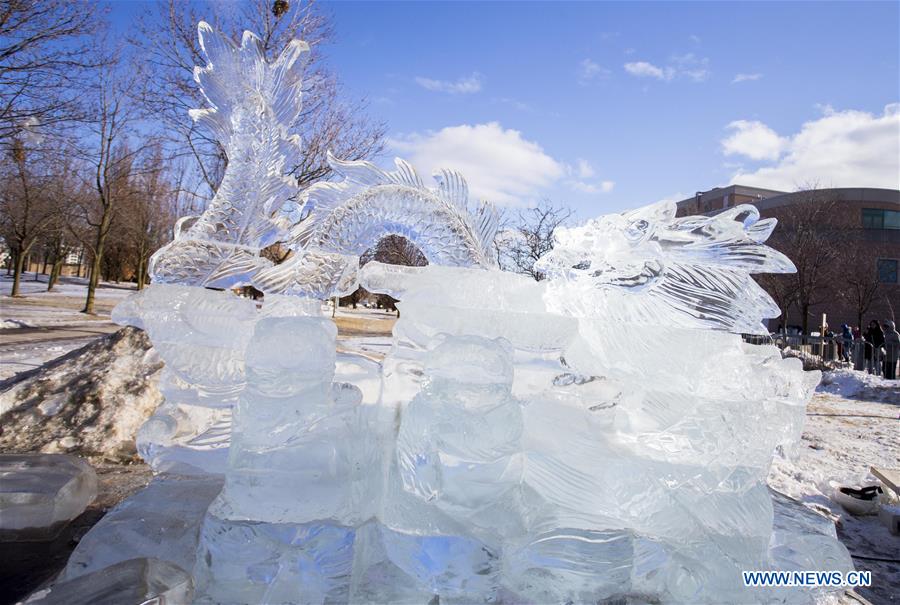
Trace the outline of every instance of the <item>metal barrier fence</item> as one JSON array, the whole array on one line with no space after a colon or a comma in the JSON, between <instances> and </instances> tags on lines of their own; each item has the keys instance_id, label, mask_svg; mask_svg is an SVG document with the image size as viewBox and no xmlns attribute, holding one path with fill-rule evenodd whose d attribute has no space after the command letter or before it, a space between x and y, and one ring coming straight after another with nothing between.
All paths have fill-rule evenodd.
<instances>
[{"instance_id":1,"label":"metal barrier fence","mask_svg":"<svg viewBox=\"0 0 900 605\"><path fill-rule=\"evenodd\" d=\"M773 344L782 349L791 349L803 355L819 358L824 363L838 367L847 367L892 379L898 379L898 363L900 363L900 347L893 345L883 345L878 347L859 339L846 344L841 336L830 337L777 334L766 335L744 335L744 341L753 344Z\"/></svg>"}]
</instances>

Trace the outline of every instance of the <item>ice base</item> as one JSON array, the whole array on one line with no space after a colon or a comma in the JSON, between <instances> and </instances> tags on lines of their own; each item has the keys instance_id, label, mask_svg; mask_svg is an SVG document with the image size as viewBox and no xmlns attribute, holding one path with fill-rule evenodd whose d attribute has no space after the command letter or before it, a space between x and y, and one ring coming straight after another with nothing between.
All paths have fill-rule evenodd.
<instances>
[{"instance_id":1,"label":"ice base","mask_svg":"<svg viewBox=\"0 0 900 605\"><path fill-rule=\"evenodd\" d=\"M165 475L154 478L149 485L122 502L110 511L82 537L69 559L64 574L66 580L99 571L108 566L133 558L150 558L168 562L190 572L195 564L200 527L210 503L220 491L223 481L222 476L188 477Z\"/></svg>"},{"instance_id":2,"label":"ice base","mask_svg":"<svg viewBox=\"0 0 900 605\"><path fill-rule=\"evenodd\" d=\"M281 603L315 604L348 602L350 578L353 567L355 528L331 524L314 523L302 524L228 520L210 514L205 517L194 575L200 596L198 603L228 603L232 604Z\"/></svg>"},{"instance_id":3,"label":"ice base","mask_svg":"<svg viewBox=\"0 0 900 605\"><path fill-rule=\"evenodd\" d=\"M82 459L64 454L0 454L0 537L6 541L24 541L52 539L64 525L81 514L97 495L97 476L92 467Z\"/></svg>"},{"instance_id":4,"label":"ice base","mask_svg":"<svg viewBox=\"0 0 900 605\"><path fill-rule=\"evenodd\" d=\"M70 580L59 582L49 588L38 591L29 597L22 605L113 605L184 604L192 602L193 584L191 576L182 569L168 562L152 559L136 558L120 562L105 568Z\"/></svg>"}]
</instances>

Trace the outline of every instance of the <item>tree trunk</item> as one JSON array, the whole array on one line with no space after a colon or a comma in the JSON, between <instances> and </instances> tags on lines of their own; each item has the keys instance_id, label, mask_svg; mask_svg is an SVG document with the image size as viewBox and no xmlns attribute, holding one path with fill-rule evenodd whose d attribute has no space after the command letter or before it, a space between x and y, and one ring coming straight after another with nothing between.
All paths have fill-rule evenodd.
<instances>
[{"instance_id":1,"label":"tree trunk","mask_svg":"<svg viewBox=\"0 0 900 605\"><path fill-rule=\"evenodd\" d=\"M94 307L95 291L99 282L101 271L101 261L102 247L98 246L98 250L93 256L90 270L90 274L86 299L85 306L82 312L88 314L94 314Z\"/></svg>"},{"instance_id":2,"label":"tree trunk","mask_svg":"<svg viewBox=\"0 0 900 605\"><path fill-rule=\"evenodd\" d=\"M808 328L809 312L809 306L810 305L806 304L801 305L802 317L802 331L805 336L809 334Z\"/></svg>"},{"instance_id":3,"label":"tree trunk","mask_svg":"<svg viewBox=\"0 0 900 605\"><path fill-rule=\"evenodd\" d=\"M13 283L11 291L11 297L19 296L21 276L23 271L23 267L25 258L25 253L20 249L14 253L15 262L14 260L14 274Z\"/></svg>"},{"instance_id":4,"label":"tree trunk","mask_svg":"<svg viewBox=\"0 0 900 605\"><path fill-rule=\"evenodd\" d=\"M106 237L108 236L111 225L112 217L110 204L104 204L104 211L97 229L96 243L93 256L85 306L82 313L93 314L95 292L100 279L101 270Z\"/></svg>"},{"instance_id":5,"label":"tree trunk","mask_svg":"<svg viewBox=\"0 0 900 605\"><path fill-rule=\"evenodd\" d=\"M148 258L144 258L141 262L141 279L138 285L138 289L141 290L149 283L149 272L148 268L149 260Z\"/></svg>"},{"instance_id":6,"label":"tree trunk","mask_svg":"<svg viewBox=\"0 0 900 605\"><path fill-rule=\"evenodd\" d=\"M48 281L48 286L47 290L51 291L56 284L60 275L64 259L61 255L57 255L51 268L51 272Z\"/></svg>"},{"instance_id":7,"label":"tree trunk","mask_svg":"<svg viewBox=\"0 0 900 605\"><path fill-rule=\"evenodd\" d=\"M142 290L143 274L143 262L140 258L137 264L137 269L135 278L137 290Z\"/></svg>"}]
</instances>

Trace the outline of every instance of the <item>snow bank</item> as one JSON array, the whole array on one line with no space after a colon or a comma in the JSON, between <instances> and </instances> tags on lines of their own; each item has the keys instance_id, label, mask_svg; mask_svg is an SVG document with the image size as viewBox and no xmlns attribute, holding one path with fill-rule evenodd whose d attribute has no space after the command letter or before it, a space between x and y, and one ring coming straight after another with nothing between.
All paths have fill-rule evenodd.
<instances>
[{"instance_id":1,"label":"snow bank","mask_svg":"<svg viewBox=\"0 0 900 605\"><path fill-rule=\"evenodd\" d=\"M135 458L134 436L140 426L163 400L156 387L156 376L162 365L143 332L129 326L35 369L0 383L0 450L8 452L66 452L113 461L127 461Z\"/></svg>"},{"instance_id":2,"label":"snow bank","mask_svg":"<svg viewBox=\"0 0 900 605\"><path fill-rule=\"evenodd\" d=\"M891 403L900 403L900 380L887 380L882 377L869 374L864 372L847 369L841 369L824 373L817 391L826 393L850 399L860 399L868 401L885 401Z\"/></svg>"}]
</instances>

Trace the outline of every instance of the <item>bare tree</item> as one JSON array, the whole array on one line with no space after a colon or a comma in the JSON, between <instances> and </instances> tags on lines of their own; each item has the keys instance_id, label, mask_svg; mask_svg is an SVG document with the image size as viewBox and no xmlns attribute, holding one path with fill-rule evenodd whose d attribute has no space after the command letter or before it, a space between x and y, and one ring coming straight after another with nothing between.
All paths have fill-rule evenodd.
<instances>
[{"instance_id":1,"label":"bare tree","mask_svg":"<svg viewBox=\"0 0 900 605\"><path fill-rule=\"evenodd\" d=\"M763 289L767 291L781 311L780 321L786 330L790 321L790 310L796 303L796 292L793 277L789 274L771 274L767 273L753 276Z\"/></svg>"},{"instance_id":2,"label":"bare tree","mask_svg":"<svg viewBox=\"0 0 900 605\"><path fill-rule=\"evenodd\" d=\"M81 79L85 72L98 66L97 55L88 51L92 44L91 36L103 26L103 9L93 4L60 0L6 0L0 4L0 140L11 140L25 124L29 124L50 131L79 117L80 112L79 91Z\"/></svg>"},{"instance_id":3,"label":"bare tree","mask_svg":"<svg viewBox=\"0 0 900 605\"><path fill-rule=\"evenodd\" d=\"M142 146L130 146L128 138L137 117L129 98L133 82L111 68L100 73L96 83L96 98L90 123L91 135L86 142L86 157L91 167L91 178L96 194L95 203L83 208L83 220L89 227L90 236L84 241L91 254L91 266L84 313L93 313L95 292L100 278L104 250L118 211L132 192L134 167L138 156L145 148L146 143Z\"/></svg>"},{"instance_id":4,"label":"bare tree","mask_svg":"<svg viewBox=\"0 0 900 605\"><path fill-rule=\"evenodd\" d=\"M545 199L536 206L519 212L515 219L505 221L507 225L498 235L497 244L501 265L504 269L527 275L539 281L544 277L542 273L534 269L534 263L553 248L555 231L573 217L574 211Z\"/></svg>"},{"instance_id":5,"label":"bare tree","mask_svg":"<svg viewBox=\"0 0 900 605\"><path fill-rule=\"evenodd\" d=\"M397 235L387 235L379 240L374 247L361 255L360 264L363 265L371 259L382 263L406 266L428 266L428 261L420 250L405 237Z\"/></svg>"},{"instance_id":6,"label":"bare tree","mask_svg":"<svg viewBox=\"0 0 900 605\"><path fill-rule=\"evenodd\" d=\"M882 287L877 268L872 261L872 254L858 243L847 248L838 261L838 273L840 277L837 281L837 294L847 305L855 310L857 317L856 325L863 329L863 316L868 312L879 297Z\"/></svg>"},{"instance_id":7,"label":"bare tree","mask_svg":"<svg viewBox=\"0 0 900 605\"><path fill-rule=\"evenodd\" d=\"M133 259L137 289L142 290L147 281L147 267L150 256L168 238L175 221L179 194L177 184L168 182L164 164L164 158L161 148L157 145L146 161L137 180L137 191L131 196L127 214L128 218L124 230Z\"/></svg>"},{"instance_id":8,"label":"bare tree","mask_svg":"<svg viewBox=\"0 0 900 605\"><path fill-rule=\"evenodd\" d=\"M811 308L824 302L835 295L834 288L835 268L847 237L847 228L835 222L835 217L839 216L836 200L821 190L807 189L797 193L795 202L785 207L778 213L779 227L769 241L770 245L787 255L796 264L797 272L786 276L793 292L793 298L800 315L803 333L808 333ZM770 292L774 297L777 292Z\"/></svg>"},{"instance_id":9,"label":"bare tree","mask_svg":"<svg viewBox=\"0 0 900 605\"><path fill-rule=\"evenodd\" d=\"M197 22L204 19L239 43L243 30L247 29L259 34L264 55L271 60L294 38L304 39L312 49L304 80L303 100L304 108L297 121L297 129L302 138L304 151L300 164L291 168L301 188L331 173L325 159L329 150L339 157L354 160L367 158L381 152L384 133L383 125L370 123L364 116L365 102L349 102L343 98L338 80L323 66L321 46L334 35L327 19L310 0L273 4L268 0L253 0L234 10L235 6L220 2L185 3L174 0L160 0L146 14L129 40L143 58L141 99L146 110L158 119L171 136L169 143L176 153L192 158L210 193L216 190L223 174L227 160L223 149L208 133L196 128L188 113L189 109L203 107L206 103L193 79L194 66L206 64L197 39Z\"/></svg>"},{"instance_id":10,"label":"bare tree","mask_svg":"<svg viewBox=\"0 0 900 605\"><path fill-rule=\"evenodd\" d=\"M59 215L59 201L53 194L54 176L52 172L60 160L48 151L29 147L20 139L16 139L12 144L8 159L3 165L0 190L0 227L12 256L14 278L11 292L12 296L20 296L20 282L27 257L39 239L52 230Z\"/></svg>"},{"instance_id":11,"label":"bare tree","mask_svg":"<svg viewBox=\"0 0 900 605\"><path fill-rule=\"evenodd\" d=\"M74 171L74 162L68 150L63 152L65 158L60 161L60 169L53 185L52 192L55 202L55 214L45 238L45 248L46 258L52 263L48 281L47 291L52 291L58 280L66 257L73 247L73 239L69 230L68 225L72 217L74 208L73 199L82 193L79 189Z\"/></svg>"}]
</instances>

